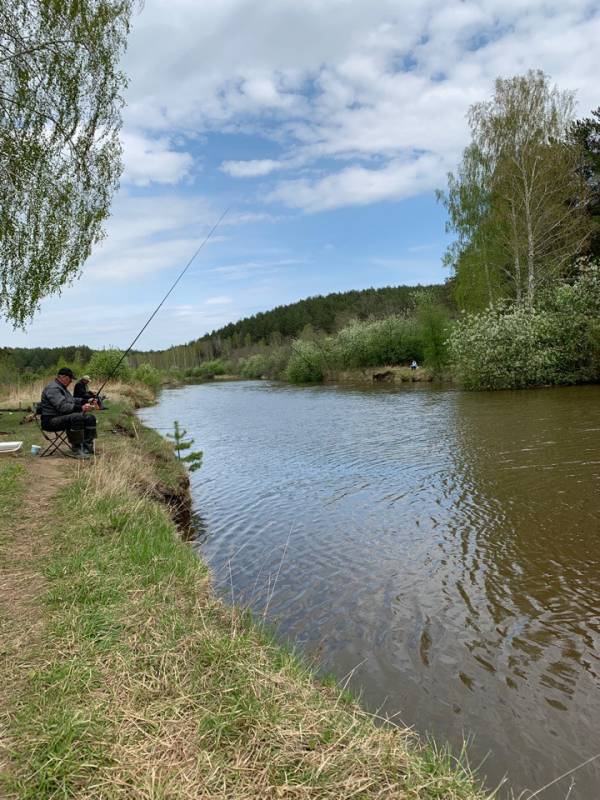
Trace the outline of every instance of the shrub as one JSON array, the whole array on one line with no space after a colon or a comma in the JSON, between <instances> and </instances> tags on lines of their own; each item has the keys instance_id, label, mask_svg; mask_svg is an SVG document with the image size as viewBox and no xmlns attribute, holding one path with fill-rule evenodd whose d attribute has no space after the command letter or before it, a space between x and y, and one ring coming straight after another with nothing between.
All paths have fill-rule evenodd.
<instances>
[{"instance_id":1,"label":"shrub","mask_svg":"<svg viewBox=\"0 0 600 800\"><path fill-rule=\"evenodd\" d=\"M212 378L216 375L222 375L226 373L226 364L219 359L215 359L210 361L202 362L196 366L185 370L185 377L203 380Z\"/></svg>"},{"instance_id":2,"label":"shrub","mask_svg":"<svg viewBox=\"0 0 600 800\"><path fill-rule=\"evenodd\" d=\"M134 370L133 375L134 380L141 382L156 392L160 389L161 383L161 376L159 371L148 363L141 364Z\"/></svg>"},{"instance_id":3,"label":"shrub","mask_svg":"<svg viewBox=\"0 0 600 800\"><path fill-rule=\"evenodd\" d=\"M322 382L324 378L326 367L323 349L315 342L303 340L296 340L292 346L292 353L285 371L285 375L290 382L295 383L301 383Z\"/></svg>"},{"instance_id":4,"label":"shrub","mask_svg":"<svg viewBox=\"0 0 600 800\"><path fill-rule=\"evenodd\" d=\"M269 360L267 356L262 354L256 354L243 359L241 359L239 363L239 370L242 377L249 379L260 379L266 375L269 365Z\"/></svg>"},{"instance_id":5,"label":"shrub","mask_svg":"<svg viewBox=\"0 0 600 800\"><path fill-rule=\"evenodd\" d=\"M547 384L564 384L597 380L600 376L600 333L598 321L600 313L600 271L594 264L583 269L576 283L556 286L540 298L538 307L507 305L489 309L479 314L464 315L456 324L449 337L450 356L459 378L467 388L480 389L522 388L527 386Z\"/></svg>"},{"instance_id":6,"label":"shrub","mask_svg":"<svg viewBox=\"0 0 600 800\"><path fill-rule=\"evenodd\" d=\"M402 316L393 316L382 320L363 322L354 322L340 331L331 343L334 360L340 368L364 367L404 363L414 359L423 360L423 342L415 319Z\"/></svg>"},{"instance_id":7,"label":"shrub","mask_svg":"<svg viewBox=\"0 0 600 800\"><path fill-rule=\"evenodd\" d=\"M415 313L423 348L423 358L426 365L435 372L441 372L448 362L448 347L447 342L450 325L448 310L437 302L435 297L430 291L420 290L414 293L415 305Z\"/></svg>"},{"instance_id":8,"label":"shrub","mask_svg":"<svg viewBox=\"0 0 600 800\"><path fill-rule=\"evenodd\" d=\"M87 369L94 379L104 380L111 376L124 381L130 380L131 376L131 371L126 358L116 367L123 354L122 351L115 349L107 349L94 352L88 364Z\"/></svg>"}]
</instances>

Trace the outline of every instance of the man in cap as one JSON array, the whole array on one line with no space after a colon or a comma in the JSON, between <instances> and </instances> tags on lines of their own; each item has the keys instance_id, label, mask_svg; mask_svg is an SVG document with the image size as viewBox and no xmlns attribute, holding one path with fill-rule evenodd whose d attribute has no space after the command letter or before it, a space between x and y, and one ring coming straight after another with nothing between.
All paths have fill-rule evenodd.
<instances>
[{"instance_id":1,"label":"man in cap","mask_svg":"<svg viewBox=\"0 0 600 800\"><path fill-rule=\"evenodd\" d=\"M90 375L83 375L79 381L75 384L73 394L74 398L79 398L86 402L95 397L95 394L89 390L89 384L91 380Z\"/></svg>"},{"instance_id":2,"label":"man in cap","mask_svg":"<svg viewBox=\"0 0 600 800\"><path fill-rule=\"evenodd\" d=\"M49 432L67 431L67 436L74 454L77 458L89 458L93 451L93 441L96 437L96 417L89 412L97 406L94 400L88 402L81 398L74 398L68 390L68 388L75 376L69 368L61 368L56 377L43 390L38 410L41 420L42 429Z\"/></svg>"}]
</instances>

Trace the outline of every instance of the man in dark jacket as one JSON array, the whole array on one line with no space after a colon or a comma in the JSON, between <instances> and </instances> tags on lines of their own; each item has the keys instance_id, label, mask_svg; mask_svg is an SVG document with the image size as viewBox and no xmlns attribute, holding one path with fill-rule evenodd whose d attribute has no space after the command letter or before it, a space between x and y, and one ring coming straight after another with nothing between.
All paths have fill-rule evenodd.
<instances>
[{"instance_id":1,"label":"man in dark jacket","mask_svg":"<svg viewBox=\"0 0 600 800\"><path fill-rule=\"evenodd\" d=\"M96 437L96 417L89 412L96 407L95 401L87 402L80 398L74 398L67 388L75 377L72 371L67 368L63 368L58 371L57 377L44 388L38 410L41 420L42 429L46 431L67 431L67 435L75 456L79 458L88 458L93 452L93 441Z\"/></svg>"},{"instance_id":2,"label":"man in dark jacket","mask_svg":"<svg viewBox=\"0 0 600 800\"><path fill-rule=\"evenodd\" d=\"M87 375L83 375L80 380L76 383L74 387L73 394L74 398L79 398L86 402L95 397L95 394L89 390L90 377Z\"/></svg>"}]
</instances>

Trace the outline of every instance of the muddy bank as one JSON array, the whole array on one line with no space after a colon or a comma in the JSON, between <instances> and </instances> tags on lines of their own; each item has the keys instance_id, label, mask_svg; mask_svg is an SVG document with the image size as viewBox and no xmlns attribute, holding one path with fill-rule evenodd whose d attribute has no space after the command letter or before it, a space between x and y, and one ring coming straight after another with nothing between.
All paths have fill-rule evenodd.
<instances>
[{"instance_id":1,"label":"muddy bank","mask_svg":"<svg viewBox=\"0 0 600 800\"><path fill-rule=\"evenodd\" d=\"M399 366L375 366L377 367L360 368L330 372L325 378L325 382L332 383L355 383L376 384L421 383L428 383L434 381L434 374L426 368L418 367L414 370L409 367ZM440 380L440 376L435 376L436 381Z\"/></svg>"}]
</instances>

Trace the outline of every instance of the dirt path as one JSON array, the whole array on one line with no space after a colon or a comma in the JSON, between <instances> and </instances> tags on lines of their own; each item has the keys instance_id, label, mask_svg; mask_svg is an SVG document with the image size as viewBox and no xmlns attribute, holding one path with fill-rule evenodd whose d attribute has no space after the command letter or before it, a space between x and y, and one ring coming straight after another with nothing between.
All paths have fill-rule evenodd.
<instances>
[{"instance_id":1,"label":"dirt path","mask_svg":"<svg viewBox=\"0 0 600 800\"><path fill-rule=\"evenodd\" d=\"M0 774L6 766L7 742L7 716L11 699L25 667L23 656L38 637L43 625L43 617L39 608L40 597L44 588L44 580L41 570L44 558L50 546L51 524L60 524L60 519L53 521L53 501L59 491L76 473L78 465L69 460L56 458L28 459L22 461L27 471L25 489L21 506L13 518L0 520L0 647ZM0 785L0 798L5 796Z\"/></svg>"}]
</instances>

